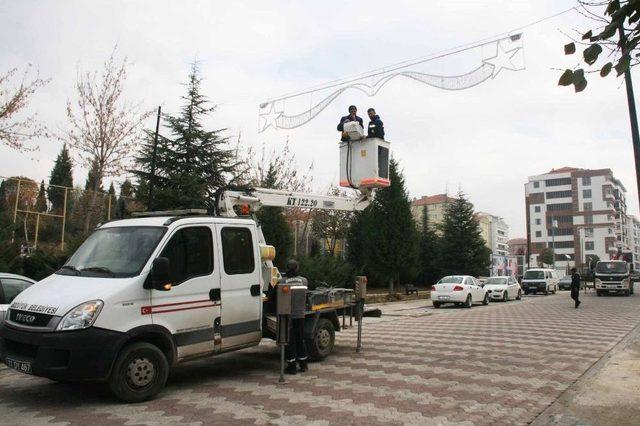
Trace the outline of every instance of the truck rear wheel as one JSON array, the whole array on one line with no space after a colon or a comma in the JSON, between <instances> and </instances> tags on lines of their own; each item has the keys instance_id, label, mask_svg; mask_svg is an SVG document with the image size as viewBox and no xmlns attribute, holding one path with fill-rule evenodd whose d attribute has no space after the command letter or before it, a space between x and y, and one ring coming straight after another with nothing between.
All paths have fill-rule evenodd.
<instances>
[{"instance_id":1,"label":"truck rear wheel","mask_svg":"<svg viewBox=\"0 0 640 426\"><path fill-rule=\"evenodd\" d=\"M320 318L313 333L313 337L311 339L307 339L307 348L310 359L316 361L324 359L332 352L335 342L335 329L332 322L325 318Z\"/></svg>"},{"instance_id":2,"label":"truck rear wheel","mask_svg":"<svg viewBox=\"0 0 640 426\"><path fill-rule=\"evenodd\" d=\"M108 382L111 391L115 396L123 401L131 403L149 400L158 394L165 386L169 370L168 362L162 351L154 345L144 342L137 342L124 347L117 358L110 376Z\"/></svg>"}]
</instances>

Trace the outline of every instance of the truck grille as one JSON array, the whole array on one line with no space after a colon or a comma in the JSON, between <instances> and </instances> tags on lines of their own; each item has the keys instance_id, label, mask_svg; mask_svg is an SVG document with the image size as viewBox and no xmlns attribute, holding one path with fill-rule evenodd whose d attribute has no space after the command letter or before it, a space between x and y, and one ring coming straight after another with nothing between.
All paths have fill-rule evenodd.
<instances>
[{"instance_id":1,"label":"truck grille","mask_svg":"<svg viewBox=\"0 0 640 426\"><path fill-rule=\"evenodd\" d=\"M9 309L9 320L14 323L21 325L29 326L34 327L46 327L54 316L45 314L19 310Z\"/></svg>"}]
</instances>

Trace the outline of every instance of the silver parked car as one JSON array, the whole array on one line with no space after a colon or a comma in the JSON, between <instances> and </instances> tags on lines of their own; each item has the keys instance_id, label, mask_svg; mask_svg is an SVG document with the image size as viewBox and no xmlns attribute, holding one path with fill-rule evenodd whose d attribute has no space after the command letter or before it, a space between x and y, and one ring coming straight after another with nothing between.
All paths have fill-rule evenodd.
<instances>
[{"instance_id":1,"label":"silver parked car","mask_svg":"<svg viewBox=\"0 0 640 426\"><path fill-rule=\"evenodd\" d=\"M15 297L24 290L36 282L36 281L26 277L18 275L6 273L0 273L0 325L4 320L7 310Z\"/></svg>"}]
</instances>

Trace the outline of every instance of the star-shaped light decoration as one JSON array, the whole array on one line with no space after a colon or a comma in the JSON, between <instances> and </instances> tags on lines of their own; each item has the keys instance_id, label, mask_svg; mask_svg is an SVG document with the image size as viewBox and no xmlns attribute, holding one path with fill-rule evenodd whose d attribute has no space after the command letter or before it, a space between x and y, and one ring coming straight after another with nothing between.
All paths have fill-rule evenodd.
<instances>
[{"instance_id":1,"label":"star-shaped light decoration","mask_svg":"<svg viewBox=\"0 0 640 426\"><path fill-rule=\"evenodd\" d=\"M509 50L505 49L502 44L503 40L499 40L501 41L496 42L496 55L490 58L482 60L484 61L482 62L493 66L493 72L491 77L494 79L503 68L514 71L521 69L521 68L514 64L512 60L514 57L522 47L520 46L514 48Z\"/></svg>"},{"instance_id":2,"label":"star-shaped light decoration","mask_svg":"<svg viewBox=\"0 0 640 426\"><path fill-rule=\"evenodd\" d=\"M263 124L260 131L261 132L265 131L268 127L272 126L276 130L278 127L276 121L283 113L283 111L275 111L275 103L271 101L269 111L265 113L261 113L260 116L261 120L264 120ZM263 108L267 108L266 104Z\"/></svg>"}]
</instances>

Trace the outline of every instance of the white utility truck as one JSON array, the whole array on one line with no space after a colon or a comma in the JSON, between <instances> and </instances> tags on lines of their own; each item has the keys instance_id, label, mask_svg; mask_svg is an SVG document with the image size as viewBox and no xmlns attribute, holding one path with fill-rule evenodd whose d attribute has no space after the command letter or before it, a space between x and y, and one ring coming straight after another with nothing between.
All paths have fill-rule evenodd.
<instances>
[{"instance_id":1,"label":"white utility truck","mask_svg":"<svg viewBox=\"0 0 640 426\"><path fill-rule=\"evenodd\" d=\"M0 329L0 361L19 371L60 381L105 381L116 396L128 403L152 398L164 387L170 367L185 361L257 345L263 337L275 338L275 317L269 314L265 296L281 276L272 263L276 249L266 244L261 229L251 215L262 206L292 207L355 211L364 209L372 198L376 186L368 186L353 198L307 194L256 188L242 191L223 191L216 201L217 215L208 215L193 211L151 213L143 217L112 221L98 227L60 270L24 291L14 300ZM353 302L345 291L342 299L309 306L305 331L311 357L322 360L333 348L335 331L340 329L339 314L352 313Z\"/></svg>"}]
</instances>

